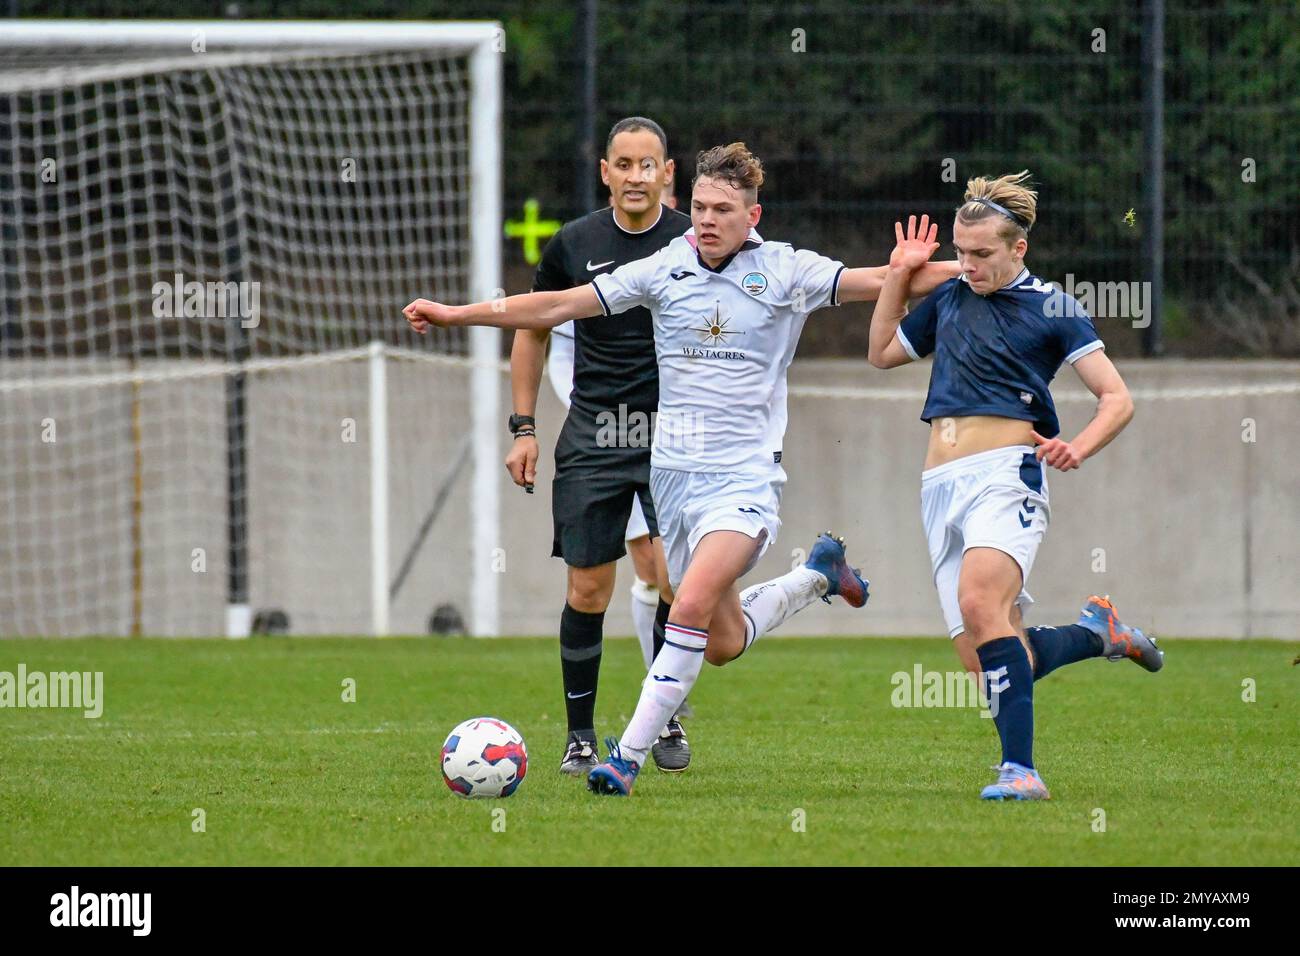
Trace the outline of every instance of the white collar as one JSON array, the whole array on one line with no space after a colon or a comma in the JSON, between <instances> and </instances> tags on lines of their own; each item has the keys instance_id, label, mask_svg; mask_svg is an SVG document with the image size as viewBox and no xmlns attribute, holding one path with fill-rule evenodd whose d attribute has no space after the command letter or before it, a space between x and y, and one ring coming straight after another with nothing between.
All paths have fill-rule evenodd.
<instances>
[{"instance_id":1,"label":"white collar","mask_svg":"<svg viewBox=\"0 0 1300 956\"><path fill-rule=\"evenodd\" d=\"M1030 274L1027 267L1022 267L1022 269L1013 280L1000 288L999 291L1001 291L1016 286L1020 284L1028 278Z\"/></svg>"},{"instance_id":2,"label":"white collar","mask_svg":"<svg viewBox=\"0 0 1300 956\"><path fill-rule=\"evenodd\" d=\"M1022 267L1022 269L1013 280L995 291L1003 291L1018 285L1025 281L1031 275L1027 267ZM959 279L969 285L969 279L964 272L959 275Z\"/></svg>"},{"instance_id":3,"label":"white collar","mask_svg":"<svg viewBox=\"0 0 1300 956\"><path fill-rule=\"evenodd\" d=\"M632 231L622 226L617 217L617 210L611 206L611 214L615 224L622 232L631 235L641 235L651 230L657 226L661 220L663 215L664 205L661 201L659 205L659 214L655 221L650 225L641 230Z\"/></svg>"}]
</instances>

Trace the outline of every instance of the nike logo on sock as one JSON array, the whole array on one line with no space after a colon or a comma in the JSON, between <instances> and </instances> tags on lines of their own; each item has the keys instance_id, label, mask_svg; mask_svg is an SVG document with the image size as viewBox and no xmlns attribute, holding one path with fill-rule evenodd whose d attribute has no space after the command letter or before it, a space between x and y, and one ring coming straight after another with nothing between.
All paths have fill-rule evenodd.
<instances>
[{"instance_id":1,"label":"nike logo on sock","mask_svg":"<svg viewBox=\"0 0 1300 956\"><path fill-rule=\"evenodd\" d=\"M578 699L592 694L595 691L587 691L579 694L569 693L568 692L566 696L570 699Z\"/></svg>"},{"instance_id":2,"label":"nike logo on sock","mask_svg":"<svg viewBox=\"0 0 1300 956\"><path fill-rule=\"evenodd\" d=\"M652 675L654 680L661 682L676 682L680 683L679 679L666 675Z\"/></svg>"}]
</instances>

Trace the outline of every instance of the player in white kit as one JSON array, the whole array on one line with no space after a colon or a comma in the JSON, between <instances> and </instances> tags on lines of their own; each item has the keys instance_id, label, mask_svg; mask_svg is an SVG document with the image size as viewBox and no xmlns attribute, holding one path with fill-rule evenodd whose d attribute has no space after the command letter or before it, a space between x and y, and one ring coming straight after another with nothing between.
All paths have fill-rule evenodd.
<instances>
[{"instance_id":1,"label":"player in white kit","mask_svg":"<svg viewBox=\"0 0 1300 956\"><path fill-rule=\"evenodd\" d=\"M842 540L828 533L819 537L805 566L741 592L735 586L778 536L780 495L786 478L780 459L786 423L786 373L807 316L822 307L877 298L888 267L846 269L842 263L783 243L764 241L755 230L762 213L756 194L764 178L761 164L741 142L700 153L691 198L692 229L657 252L569 291L514 296L498 302L452 307L420 298L403 310L416 331L434 326L487 325L515 328L553 327L568 320L613 315L642 304L652 314L660 381L659 411L654 431L650 479L674 597L665 643L643 685L638 706L620 741L609 737L610 758L590 772L587 785L596 793L628 795L656 737L694 685L704 661L720 666L740 656L755 641L816 599L838 594L856 608L867 601L867 584L846 562ZM922 295L957 274L956 262L927 264L913 274L909 292Z\"/></svg>"}]
</instances>

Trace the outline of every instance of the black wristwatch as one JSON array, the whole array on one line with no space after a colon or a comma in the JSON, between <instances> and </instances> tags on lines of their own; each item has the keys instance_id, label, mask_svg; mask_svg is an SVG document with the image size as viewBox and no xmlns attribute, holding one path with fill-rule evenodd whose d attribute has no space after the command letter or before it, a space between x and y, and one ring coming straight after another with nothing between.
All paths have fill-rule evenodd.
<instances>
[{"instance_id":1,"label":"black wristwatch","mask_svg":"<svg viewBox=\"0 0 1300 956\"><path fill-rule=\"evenodd\" d=\"M528 431L535 434L535 420L533 416L511 414L508 421L508 428L512 434L517 436L522 431Z\"/></svg>"}]
</instances>

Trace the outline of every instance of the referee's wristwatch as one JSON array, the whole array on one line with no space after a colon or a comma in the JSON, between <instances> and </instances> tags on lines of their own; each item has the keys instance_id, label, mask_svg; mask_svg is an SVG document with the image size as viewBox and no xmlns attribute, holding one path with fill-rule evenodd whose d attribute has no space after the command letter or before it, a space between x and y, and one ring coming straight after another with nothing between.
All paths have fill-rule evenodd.
<instances>
[{"instance_id":1,"label":"referee's wristwatch","mask_svg":"<svg viewBox=\"0 0 1300 956\"><path fill-rule=\"evenodd\" d=\"M508 427L510 431L516 438L522 435L526 435L535 437L535 420L533 416L528 416L515 414L511 414L508 421Z\"/></svg>"}]
</instances>

